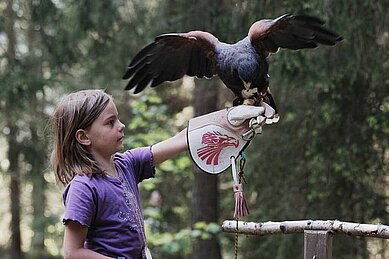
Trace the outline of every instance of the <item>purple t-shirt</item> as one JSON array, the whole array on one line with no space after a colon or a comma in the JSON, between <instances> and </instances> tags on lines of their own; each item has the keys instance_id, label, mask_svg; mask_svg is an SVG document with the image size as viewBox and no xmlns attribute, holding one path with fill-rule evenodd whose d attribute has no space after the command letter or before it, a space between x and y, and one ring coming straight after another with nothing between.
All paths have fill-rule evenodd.
<instances>
[{"instance_id":1,"label":"purple t-shirt","mask_svg":"<svg viewBox=\"0 0 389 259\"><path fill-rule=\"evenodd\" d=\"M88 232L84 247L104 255L112 257L141 258L141 252L144 246L143 223L143 219L137 184L143 180L149 178L154 177L155 171L152 165L152 156L151 147L145 147L126 151L115 155L113 159L119 175L118 179L101 174L95 174L91 177L77 175L68 185L63 194L63 198L65 206L65 214L63 219L64 225L69 220L76 221L83 225L88 227Z\"/></svg>"}]
</instances>

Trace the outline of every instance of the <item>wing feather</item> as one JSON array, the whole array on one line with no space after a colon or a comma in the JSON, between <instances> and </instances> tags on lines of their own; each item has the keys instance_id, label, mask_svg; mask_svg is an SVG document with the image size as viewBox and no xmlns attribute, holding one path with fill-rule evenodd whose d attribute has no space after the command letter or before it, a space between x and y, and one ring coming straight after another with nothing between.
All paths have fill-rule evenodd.
<instances>
[{"instance_id":1,"label":"wing feather","mask_svg":"<svg viewBox=\"0 0 389 259\"><path fill-rule=\"evenodd\" d=\"M174 81L181 78L185 75L201 77L211 77L216 74L214 54L214 48L219 42L216 37L209 33L200 31L192 31L187 33L174 33L161 35L155 38L154 42L151 43L138 52L129 64L125 73L122 79L130 79L125 89L128 90L135 88L136 93L140 92L149 84L154 87L166 81Z\"/></svg>"},{"instance_id":2,"label":"wing feather","mask_svg":"<svg viewBox=\"0 0 389 259\"><path fill-rule=\"evenodd\" d=\"M275 52L280 48L284 48L296 50L307 48L316 48L319 44L326 45L333 45L342 40L342 37L335 33L324 27L324 22L316 17L304 15L294 15L287 14L272 20L270 19L266 19L258 21L252 25L249 31L249 36L252 44L258 51Z\"/></svg>"},{"instance_id":3,"label":"wing feather","mask_svg":"<svg viewBox=\"0 0 389 259\"><path fill-rule=\"evenodd\" d=\"M148 73L144 75L138 82L134 92L135 94L139 93L145 89L148 85L152 83L153 78L152 74Z\"/></svg>"}]
</instances>

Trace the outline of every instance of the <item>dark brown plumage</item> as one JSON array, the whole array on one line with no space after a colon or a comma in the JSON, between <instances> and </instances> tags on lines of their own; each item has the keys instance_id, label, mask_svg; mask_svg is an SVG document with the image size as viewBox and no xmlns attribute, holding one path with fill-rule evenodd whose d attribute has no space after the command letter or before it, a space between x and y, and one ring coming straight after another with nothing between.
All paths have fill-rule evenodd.
<instances>
[{"instance_id":1,"label":"dark brown plumage","mask_svg":"<svg viewBox=\"0 0 389 259\"><path fill-rule=\"evenodd\" d=\"M247 37L234 44L223 43L210 33L202 31L191 31L187 33L174 33L159 35L155 40L140 51L131 61L123 79L129 79L126 90L135 88L134 93L139 93L149 84L152 88L166 81L173 81L181 78L185 75L201 78L205 77L209 78L217 74L227 87L233 91L236 97L234 105L242 104L245 99L251 99L253 104L257 104L261 101L267 102L276 110L276 106L269 90L269 81L267 57L272 53L276 53L281 47L294 50L317 47L319 44L332 46L342 40L340 36L324 27L324 22L315 17L304 15L296 15L286 14L275 19L266 19L255 22L249 30Z\"/></svg>"}]
</instances>

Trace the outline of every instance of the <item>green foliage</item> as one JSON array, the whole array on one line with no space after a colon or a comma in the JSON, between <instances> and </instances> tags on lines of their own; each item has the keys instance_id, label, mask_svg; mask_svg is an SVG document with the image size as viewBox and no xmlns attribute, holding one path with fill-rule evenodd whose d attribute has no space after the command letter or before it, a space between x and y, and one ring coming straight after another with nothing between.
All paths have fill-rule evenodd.
<instances>
[{"instance_id":1,"label":"green foliage","mask_svg":"<svg viewBox=\"0 0 389 259\"><path fill-rule=\"evenodd\" d=\"M204 240L209 238L213 235L217 235L221 233L221 227L215 223L198 222L194 224L193 229L185 228L173 233L169 232L155 233L149 233L150 238L148 240L149 244L153 251L158 251L155 253L153 252L153 256L164 258L180 255L183 257L188 257L190 252L190 243L192 238L197 239L199 238Z\"/></svg>"}]
</instances>

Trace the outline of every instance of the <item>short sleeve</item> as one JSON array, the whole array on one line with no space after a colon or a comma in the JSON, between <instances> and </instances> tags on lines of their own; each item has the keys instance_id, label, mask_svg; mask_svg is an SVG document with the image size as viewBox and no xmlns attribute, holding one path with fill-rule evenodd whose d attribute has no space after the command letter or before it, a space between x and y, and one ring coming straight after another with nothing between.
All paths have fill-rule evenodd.
<instances>
[{"instance_id":1,"label":"short sleeve","mask_svg":"<svg viewBox=\"0 0 389 259\"><path fill-rule=\"evenodd\" d=\"M84 182L74 179L66 188L63 194L63 198L65 207L65 212L63 220L64 225L69 220L76 221L85 226L90 227L94 217L96 211L97 203L96 194L90 186Z\"/></svg>"},{"instance_id":2,"label":"short sleeve","mask_svg":"<svg viewBox=\"0 0 389 259\"><path fill-rule=\"evenodd\" d=\"M124 153L115 155L115 160L120 166L124 166L124 171L132 171L137 183L138 183L145 179L151 178L155 176L155 169L153 165L153 157L151 149L151 145L147 147L145 147L128 150Z\"/></svg>"}]
</instances>

